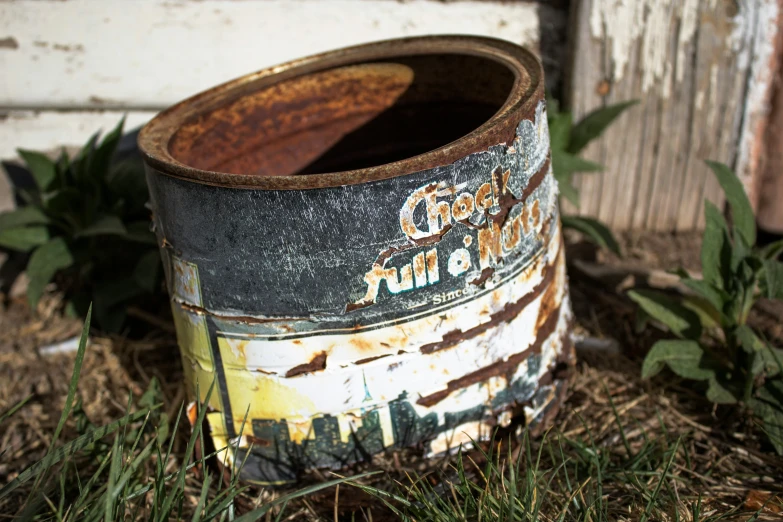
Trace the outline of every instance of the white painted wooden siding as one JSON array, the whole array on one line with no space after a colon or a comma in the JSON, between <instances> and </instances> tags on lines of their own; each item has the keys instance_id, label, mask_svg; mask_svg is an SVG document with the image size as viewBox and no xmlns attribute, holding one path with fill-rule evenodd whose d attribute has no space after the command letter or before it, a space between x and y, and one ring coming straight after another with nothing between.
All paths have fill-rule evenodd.
<instances>
[{"instance_id":1,"label":"white painted wooden siding","mask_svg":"<svg viewBox=\"0 0 783 522\"><path fill-rule=\"evenodd\" d=\"M129 123L140 124L157 111L202 90L241 75L299 57L344 46L403 36L457 33L493 36L536 48L539 28L537 5L525 2L501 3L482 1L442 2L435 0L215 0L187 1L137 0L10 0L0 3L0 110L15 111L0 122L0 158L8 158L16 147L48 149L63 145L78 145L98 128L107 129L122 112L129 112Z\"/></svg>"}]
</instances>

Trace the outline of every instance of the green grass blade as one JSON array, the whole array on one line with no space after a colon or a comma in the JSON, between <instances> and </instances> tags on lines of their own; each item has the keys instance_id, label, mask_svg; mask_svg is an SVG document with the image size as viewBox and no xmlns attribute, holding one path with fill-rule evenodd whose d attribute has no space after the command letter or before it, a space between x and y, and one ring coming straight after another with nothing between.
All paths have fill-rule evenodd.
<instances>
[{"instance_id":1,"label":"green grass blade","mask_svg":"<svg viewBox=\"0 0 783 522\"><path fill-rule=\"evenodd\" d=\"M211 482L211 477L208 472L208 470L205 470L205 474L199 499L192 518L192 522L200 522L201 518L206 502L209 493L209 489Z\"/></svg>"},{"instance_id":2,"label":"green grass blade","mask_svg":"<svg viewBox=\"0 0 783 522\"><path fill-rule=\"evenodd\" d=\"M656 486L646 506L645 510L640 519L640 522L646 522L649 518L653 507L658 497L660 490L666 479L669 470L676 456L681 441L681 437L678 437L670 456L661 474L661 477Z\"/></svg>"},{"instance_id":3,"label":"green grass blade","mask_svg":"<svg viewBox=\"0 0 783 522\"><path fill-rule=\"evenodd\" d=\"M25 405L33 396L33 394L31 394L26 397L17 403L9 409L1 414L0 415L0 425L13 415Z\"/></svg>"},{"instance_id":4,"label":"green grass blade","mask_svg":"<svg viewBox=\"0 0 783 522\"><path fill-rule=\"evenodd\" d=\"M117 435L115 438L112 449L111 465L109 471L108 484L107 488L108 492L104 500L104 522L110 522L114 519L114 515L116 498L114 492L117 480L121 472L122 468L123 453L122 448L119 442L121 436Z\"/></svg>"},{"instance_id":5,"label":"green grass blade","mask_svg":"<svg viewBox=\"0 0 783 522\"><path fill-rule=\"evenodd\" d=\"M263 506L245 514L235 519L234 522L249 522L258 520L276 506L294 499L309 495L318 491L340 484L347 483L380 473L380 471L374 471L365 473L352 477L345 477L309 486L281 497ZM355 485L361 488L366 486Z\"/></svg>"},{"instance_id":6,"label":"green grass blade","mask_svg":"<svg viewBox=\"0 0 783 522\"><path fill-rule=\"evenodd\" d=\"M55 450L43 459L31 465L23 471L13 480L0 489L0 499L4 498L21 485L33 478L41 476L50 467L60 462L64 458L75 454L82 449L105 436L113 433L127 424L139 420L148 414L149 410L145 410L126 416L119 420L97 429L92 430Z\"/></svg>"}]
</instances>

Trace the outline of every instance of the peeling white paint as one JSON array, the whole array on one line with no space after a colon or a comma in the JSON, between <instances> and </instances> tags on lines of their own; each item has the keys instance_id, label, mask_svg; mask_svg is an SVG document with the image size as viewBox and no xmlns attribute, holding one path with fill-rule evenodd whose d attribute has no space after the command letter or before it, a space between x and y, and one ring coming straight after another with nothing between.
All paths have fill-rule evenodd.
<instances>
[{"instance_id":1,"label":"peeling white paint","mask_svg":"<svg viewBox=\"0 0 783 522\"><path fill-rule=\"evenodd\" d=\"M688 62L687 47L694 40L700 17L699 0L593 0L590 16L591 36L608 41L612 63L612 79L616 82L624 77L632 53L636 51L639 44L640 67L642 78L642 91L647 92L655 86L661 84L661 92L664 98L670 96L672 79L679 83L684 80L685 72L690 66ZM752 11L760 0L743 0L739 6L740 14L735 22L736 28L728 48L737 53L747 53L745 44L748 32L747 11ZM672 76L670 55L671 35L673 29L678 29L676 55L674 60L674 73ZM715 0L710 0L708 8L715 9L717 5Z\"/></svg>"},{"instance_id":2,"label":"peeling white paint","mask_svg":"<svg viewBox=\"0 0 783 522\"><path fill-rule=\"evenodd\" d=\"M0 37L13 37L19 48L0 50L0 106L19 108L113 108L160 109L211 86L266 67L335 48L396 37L436 34L472 34L500 38L536 48L539 40L538 5L525 2L502 3L475 0L447 3L429 0L396 1L380 0L285 0L239 1L209 0L178 2L159 0L100 0L72 0L66 1L40 0L34 1L0 2Z\"/></svg>"}]
</instances>

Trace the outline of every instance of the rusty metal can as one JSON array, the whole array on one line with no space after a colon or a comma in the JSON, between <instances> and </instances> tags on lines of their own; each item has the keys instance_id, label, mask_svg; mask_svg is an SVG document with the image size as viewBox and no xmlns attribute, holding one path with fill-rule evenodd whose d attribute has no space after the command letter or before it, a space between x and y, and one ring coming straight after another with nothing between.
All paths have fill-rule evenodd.
<instances>
[{"instance_id":1,"label":"rusty metal can","mask_svg":"<svg viewBox=\"0 0 783 522\"><path fill-rule=\"evenodd\" d=\"M557 407L563 392L563 372L573 359L569 335L571 317L557 204L557 185L552 177L541 65L531 53L508 42L476 37L440 36L387 41L329 52L251 74L204 92L159 114L139 135L187 384L200 401L214 380L207 418L216 448L227 448L225 463L245 460L243 478L267 484L290 482L306 467L340 467L393 447L420 445L432 456L491 435L493 428L519 418L529 425L539 424Z\"/></svg>"}]
</instances>

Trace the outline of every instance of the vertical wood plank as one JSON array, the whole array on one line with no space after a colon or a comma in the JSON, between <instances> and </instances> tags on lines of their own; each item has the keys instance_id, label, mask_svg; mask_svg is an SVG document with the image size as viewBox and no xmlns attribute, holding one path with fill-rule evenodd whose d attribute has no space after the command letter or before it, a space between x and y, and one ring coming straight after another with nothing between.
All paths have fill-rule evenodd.
<instances>
[{"instance_id":1,"label":"vertical wood plank","mask_svg":"<svg viewBox=\"0 0 783 522\"><path fill-rule=\"evenodd\" d=\"M711 159L735 166L748 107L749 75L761 45L758 33L760 13L776 0L746 0L738 4L731 0L577 0L571 10L573 33L568 102L577 119L600 107L637 98L641 103L627 112L594 144L585 150L585 157L606 165L602 174L582 174L577 184L582 190L581 213L598 217L616 229L687 230L703 226L703 201L705 197L718 204L724 201L720 189L702 160Z\"/></svg>"}]
</instances>

